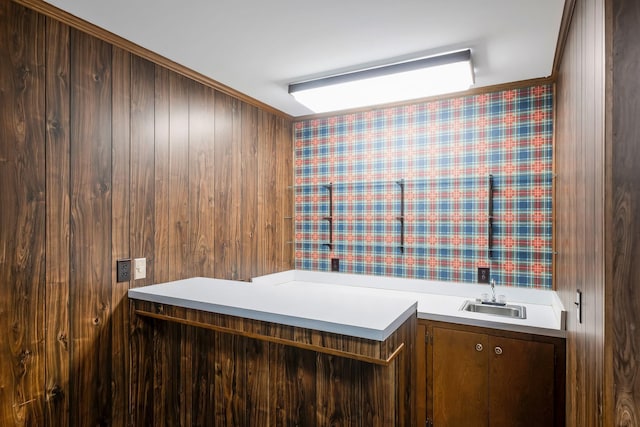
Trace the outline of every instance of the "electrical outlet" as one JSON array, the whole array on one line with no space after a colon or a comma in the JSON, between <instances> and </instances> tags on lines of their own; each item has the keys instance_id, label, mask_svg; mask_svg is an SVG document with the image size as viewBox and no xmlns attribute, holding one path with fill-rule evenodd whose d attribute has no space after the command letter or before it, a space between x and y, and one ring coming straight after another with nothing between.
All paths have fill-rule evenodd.
<instances>
[{"instance_id":1,"label":"electrical outlet","mask_svg":"<svg viewBox=\"0 0 640 427\"><path fill-rule=\"evenodd\" d=\"M126 282L131 280L131 259L122 259L117 261L117 282Z\"/></svg>"},{"instance_id":2,"label":"electrical outlet","mask_svg":"<svg viewBox=\"0 0 640 427\"><path fill-rule=\"evenodd\" d=\"M339 272L339 259L337 258L331 258L331 271L334 272Z\"/></svg>"},{"instance_id":3,"label":"electrical outlet","mask_svg":"<svg viewBox=\"0 0 640 427\"><path fill-rule=\"evenodd\" d=\"M488 284L490 281L490 268L488 267L478 267L477 282L480 283Z\"/></svg>"},{"instance_id":4,"label":"electrical outlet","mask_svg":"<svg viewBox=\"0 0 640 427\"><path fill-rule=\"evenodd\" d=\"M146 258L138 258L134 259L134 273L133 271L134 280L137 280L146 278Z\"/></svg>"}]
</instances>

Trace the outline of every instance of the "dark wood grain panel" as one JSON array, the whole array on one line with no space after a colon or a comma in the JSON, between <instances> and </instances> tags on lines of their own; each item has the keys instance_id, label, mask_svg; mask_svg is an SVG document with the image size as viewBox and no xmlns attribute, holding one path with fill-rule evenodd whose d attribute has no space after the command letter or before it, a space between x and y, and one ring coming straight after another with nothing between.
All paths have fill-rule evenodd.
<instances>
[{"instance_id":1,"label":"dark wood grain panel","mask_svg":"<svg viewBox=\"0 0 640 427\"><path fill-rule=\"evenodd\" d=\"M136 287L154 283L155 237L155 125L155 65L134 55L131 59L131 117L130 202L130 258L146 258L146 278L136 280L134 270L132 286ZM139 321L138 317L131 317L131 326L130 343L133 357L131 365L129 403L132 409L132 416L136 425L150 425L153 419L153 403L155 399L153 392L154 379L151 335L146 333L147 323Z\"/></svg>"},{"instance_id":2,"label":"dark wood grain panel","mask_svg":"<svg viewBox=\"0 0 640 427\"><path fill-rule=\"evenodd\" d=\"M288 270L294 268L294 213L293 190L288 189L293 187L293 160L292 156L277 156L276 176L276 188L283 189L283 191L277 191L280 218L278 218L280 222L278 235L281 252L278 258L280 263L278 270ZM292 147L288 141L292 136L292 127L291 123L281 119L278 119L279 124L277 128L276 143L276 153L286 152L286 150L292 150Z\"/></svg>"},{"instance_id":3,"label":"dark wood grain panel","mask_svg":"<svg viewBox=\"0 0 640 427\"><path fill-rule=\"evenodd\" d=\"M604 407L605 356L605 324L604 320L605 280L605 213L603 200L605 196L605 152L604 113L605 97L604 84L606 71L604 53L605 31L604 13L605 1L601 0L576 1L559 65L556 95L556 121L555 168L557 175L554 201L556 216L555 224L556 256L556 288L567 310L567 426L590 426L609 425L605 420L607 412ZM574 303L576 290L583 291L582 323L577 322Z\"/></svg>"},{"instance_id":4,"label":"dark wood grain panel","mask_svg":"<svg viewBox=\"0 0 640 427\"><path fill-rule=\"evenodd\" d=\"M130 138L131 76L131 54L115 47L112 52L112 191L112 260L125 259L130 258L130 160L131 142ZM111 265L112 301L112 314L111 318L112 330L112 421L114 425L127 425L129 420L130 360L129 335L130 308L126 296L131 281L117 282L116 265L113 261Z\"/></svg>"},{"instance_id":5,"label":"dark wood grain panel","mask_svg":"<svg viewBox=\"0 0 640 427\"><path fill-rule=\"evenodd\" d=\"M220 425L229 425L221 423L217 411L218 405L224 404L219 400L223 397L217 394L218 376L221 370L221 358L226 358L227 354L219 354L216 350L216 335L211 331L199 328L192 328L194 338L192 350L193 358L192 372L190 376L182 379L187 388L191 382L192 388L192 406L190 410L193 415L193 426ZM197 351L206 348L210 351Z\"/></svg>"},{"instance_id":6,"label":"dark wood grain panel","mask_svg":"<svg viewBox=\"0 0 640 427\"><path fill-rule=\"evenodd\" d=\"M154 367L153 400L153 425L170 427L180 425L181 415L181 400L180 393L182 389L181 384L182 379L180 365L181 356L179 344L182 336L181 325L168 322L156 321L153 325L153 350L152 354Z\"/></svg>"},{"instance_id":7,"label":"dark wood grain panel","mask_svg":"<svg viewBox=\"0 0 640 427\"><path fill-rule=\"evenodd\" d=\"M170 73L161 67L155 66L155 104L154 108L155 134L155 177L154 188L155 192L154 245L154 279L156 283L171 280L170 269L170 237L171 231L170 222L170 140ZM169 328L165 322L156 322L153 329L160 329L153 334L152 348L158 349L153 355L153 419L156 424L165 426L178 425L178 420L176 416L179 412L176 404L179 400L177 395L170 392L175 389L165 386L175 380L173 367L175 358L180 356L176 354L175 347L170 345L169 341L176 328Z\"/></svg>"},{"instance_id":8,"label":"dark wood grain panel","mask_svg":"<svg viewBox=\"0 0 640 427\"><path fill-rule=\"evenodd\" d=\"M269 425L270 412L269 397L269 351L271 344L263 341L253 340L247 340L246 353L246 400L247 422L249 426L258 427Z\"/></svg>"},{"instance_id":9,"label":"dark wood grain panel","mask_svg":"<svg viewBox=\"0 0 640 427\"><path fill-rule=\"evenodd\" d=\"M170 280L184 279L193 275L190 262L190 230L189 207L190 202L189 183L189 90L190 84L188 80L171 73L169 77L170 92L169 121L170 137L169 144L170 167L169 186L169 220L168 230L169 276Z\"/></svg>"},{"instance_id":10,"label":"dark wood grain panel","mask_svg":"<svg viewBox=\"0 0 640 427\"><path fill-rule=\"evenodd\" d=\"M612 355L613 377L609 383L613 386L614 414L610 422L614 425L640 425L640 369L636 361L640 358L640 333L635 326L640 308L640 267L637 261L640 257L640 181L639 163L640 155L638 112L640 89L637 79L640 68L638 61L640 51L638 42L640 23L640 9L637 2L628 0L612 0L611 5L612 49L611 54L613 87L611 93L611 111L607 111L611 128L610 143L611 179L610 204L605 216L611 219L610 225L612 251L608 253L607 263L609 267L607 275L611 297L606 306L610 313L608 318L611 334L606 353Z\"/></svg>"},{"instance_id":11,"label":"dark wood grain panel","mask_svg":"<svg viewBox=\"0 0 640 427\"><path fill-rule=\"evenodd\" d=\"M258 116L258 187L257 204L259 213L256 234L260 256L257 263L259 275L276 272L278 267L278 256L281 252L281 241L277 236L280 224L281 213L276 190L277 176L277 143L276 138L277 122L273 116L261 111Z\"/></svg>"},{"instance_id":12,"label":"dark wood grain panel","mask_svg":"<svg viewBox=\"0 0 640 427\"><path fill-rule=\"evenodd\" d=\"M76 31L71 31L70 114L70 165L71 169L70 252L71 271L70 284L71 342L72 353L70 419L96 425L109 423L111 418L111 357L112 353L110 320L112 295L111 282L111 169L112 165L111 138L111 46Z\"/></svg>"},{"instance_id":13,"label":"dark wood grain panel","mask_svg":"<svg viewBox=\"0 0 640 427\"><path fill-rule=\"evenodd\" d=\"M279 344L272 344L270 348L270 379L269 383L273 409L270 414L270 426L285 426L294 425L311 427L316 426L316 368L317 354L310 351L302 351Z\"/></svg>"},{"instance_id":14,"label":"dark wood grain panel","mask_svg":"<svg viewBox=\"0 0 640 427\"><path fill-rule=\"evenodd\" d=\"M218 93L215 98L214 128L215 133L214 142L215 178L213 182L215 197L215 241L216 241L214 270L217 278L238 279L238 265L241 255L239 244L240 226L240 198L236 196L240 193L240 162L241 112L237 101L226 95Z\"/></svg>"},{"instance_id":15,"label":"dark wood grain panel","mask_svg":"<svg viewBox=\"0 0 640 427\"><path fill-rule=\"evenodd\" d=\"M190 88L189 103L189 194L191 195L189 207L190 229L190 258L193 264L192 276L215 277L215 231L216 225L215 208L216 200L214 188L216 176L215 171L215 150L214 146L215 128L215 91L200 85L192 84Z\"/></svg>"},{"instance_id":16,"label":"dark wood grain panel","mask_svg":"<svg viewBox=\"0 0 640 427\"><path fill-rule=\"evenodd\" d=\"M405 322L394 335L396 336L396 346L402 341L405 345L401 354L399 354L395 360L393 379L389 378L388 387L397 390L393 403L396 406L389 406L389 410L395 415L395 423L399 425L417 425L415 405L413 403L416 399L417 376L416 372L415 357L418 337L417 332L417 327L418 319L413 316L408 319ZM380 371L379 377L383 377L385 371ZM412 402L408 406L406 402Z\"/></svg>"},{"instance_id":17,"label":"dark wood grain panel","mask_svg":"<svg viewBox=\"0 0 640 427\"><path fill-rule=\"evenodd\" d=\"M362 419L362 365L356 361L328 355L319 354L317 360L316 394L317 420L317 425L355 425L359 426Z\"/></svg>"},{"instance_id":18,"label":"dark wood grain panel","mask_svg":"<svg viewBox=\"0 0 640 427\"><path fill-rule=\"evenodd\" d=\"M154 261L153 278L155 283L161 283L171 280L169 264L169 248L170 232L169 217L171 196L170 189L170 73L162 67L155 66L155 75L154 138L154 151L155 155L154 162L154 216Z\"/></svg>"},{"instance_id":19,"label":"dark wood grain panel","mask_svg":"<svg viewBox=\"0 0 640 427\"><path fill-rule=\"evenodd\" d=\"M44 128L45 112L44 41L41 36L45 23L43 17L8 2L0 4L0 53L3 57L0 66L0 179L1 184L0 199L2 210L0 217L0 334L4 337L0 341L0 416L0 424L36 425L44 422L44 385L45 355L44 341L45 231L45 139Z\"/></svg>"},{"instance_id":20,"label":"dark wood grain panel","mask_svg":"<svg viewBox=\"0 0 640 427\"><path fill-rule=\"evenodd\" d=\"M154 178L155 142L155 66L150 62L134 56L131 60L131 166L130 174L131 182L130 216L131 252L131 258L147 258L146 278L133 280L132 285L136 287L154 283L154 273L155 196Z\"/></svg>"},{"instance_id":21,"label":"dark wood grain panel","mask_svg":"<svg viewBox=\"0 0 640 427\"><path fill-rule=\"evenodd\" d=\"M214 407L208 412L214 414L215 426L227 426L246 425L245 386L245 379L246 371L244 346L246 342L245 338L228 334L215 333L215 345L212 346L215 360L215 378Z\"/></svg>"},{"instance_id":22,"label":"dark wood grain panel","mask_svg":"<svg viewBox=\"0 0 640 427\"><path fill-rule=\"evenodd\" d=\"M258 240L256 236L258 217L258 122L259 109L243 104L241 120L242 124L241 137L241 160L240 173L242 181L240 196L241 209L240 218L240 239L241 257L238 278L244 280L258 276Z\"/></svg>"},{"instance_id":23,"label":"dark wood grain panel","mask_svg":"<svg viewBox=\"0 0 640 427\"><path fill-rule=\"evenodd\" d=\"M361 390L362 408L359 422L363 426L376 426L380 427L392 425L416 425L407 418L408 413L413 405L406 405L405 402L414 402L405 395L401 379L405 371L400 370L409 367L398 368L403 358L399 356L389 367L367 364L360 364L362 385Z\"/></svg>"},{"instance_id":24,"label":"dark wood grain panel","mask_svg":"<svg viewBox=\"0 0 640 427\"><path fill-rule=\"evenodd\" d=\"M584 331L597 331L599 327L596 323L597 313L602 311L598 307L603 298L598 291L598 282L603 283L604 271L598 261L603 258L603 231L599 221L589 218L588 214L584 216L583 231L579 241L583 248L593 248L585 253L585 261L581 263L585 280L584 281L587 292L583 294L584 306L589 315L583 319ZM577 196L585 201L584 212L597 212L602 209L602 191L597 189L603 187L603 169L596 164L603 159L602 152L593 150L593 145L588 143L596 133L598 120L584 122L583 132L585 137L580 139L583 143L579 179L584 183ZM596 2L592 0L584 3L583 7L586 12L581 15L585 45L593 47L583 51L581 56L583 65L583 100L588 100L587 94L596 89L596 78L602 79L602 73L595 64L597 55L602 61L602 54L596 50L598 47L596 41L600 35L594 31ZM604 354L597 352L602 336L590 338L584 334L584 353L599 356L592 356L593 366L582 365L583 371L602 372ZM584 376L582 395L586 399L598 402L602 395L601 381L604 375L593 376L589 375ZM596 102L587 102L583 105L582 116L586 118L603 117L602 111L596 116ZM582 425L587 426L596 426L600 423L597 417L590 417L586 413Z\"/></svg>"},{"instance_id":25,"label":"dark wood grain panel","mask_svg":"<svg viewBox=\"0 0 640 427\"><path fill-rule=\"evenodd\" d=\"M179 345L179 364L177 368L180 381L178 382L179 410L178 414L180 419L180 426L191 426L199 414L194 414L192 404L194 397L194 391L196 384L193 377L194 371L194 357L197 357L194 351L194 343L196 340L195 328L188 326L180 325L180 331L178 335L174 336L178 340L170 342L170 345L175 346Z\"/></svg>"},{"instance_id":26,"label":"dark wood grain panel","mask_svg":"<svg viewBox=\"0 0 640 427\"><path fill-rule=\"evenodd\" d=\"M155 385L172 390L167 392L154 391L156 396L173 395L179 396L181 409L172 415L181 414L180 424L197 425L317 425L406 426L413 425L411 380L413 365L410 351L400 351L392 360L385 363L362 359L355 353L334 354L330 348L299 348L295 342L282 340L279 336L291 338L308 336L281 330L282 326L261 322L260 329L254 329L252 320L136 300L136 314L153 327L154 342L153 354L158 354L160 349L181 348L178 352L170 350L169 356L157 358L170 367L166 380ZM399 348L413 349L417 323L414 316L400 327L397 335L408 341ZM342 343L344 352L352 342L356 349L362 349L362 340L350 337L339 340L326 333L325 344ZM168 335L168 331L181 323L185 324L178 335ZM246 335L248 329L262 334ZM162 340L156 337L163 334L167 334ZM376 341L378 347L386 346ZM154 422L166 423L156 418Z\"/></svg>"},{"instance_id":27,"label":"dark wood grain panel","mask_svg":"<svg viewBox=\"0 0 640 427\"><path fill-rule=\"evenodd\" d=\"M363 362L388 366L398 357L405 357L405 353L410 351L410 346L414 338L397 332L383 342L375 340L360 338L314 330L309 333L301 333L297 331L301 328L197 310L136 300L135 305L136 314L140 316L170 321L183 324L270 342L333 355L355 359ZM415 318L411 317L404 323L403 328L415 328ZM395 348L391 351L387 341L395 342ZM404 338L401 342L395 338L400 335Z\"/></svg>"},{"instance_id":28,"label":"dark wood grain panel","mask_svg":"<svg viewBox=\"0 0 640 427\"><path fill-rule=\"evenodd\" d=\"M68 301L70 272L69 253L69 217L70 213L69 182L70 167L69 162L70 151L69 140L70 127L69 120L69 28L56 21L47 18L46 23L47 47L45 51L46 57L46 99L47 135L46 162L47 202L46 295L46 334L45 338L46 358L46 425L65 426L69 424L68 414L69 406L69 374L70 356L68 343L69 337L69 317L68 306L60 301Z\"/></svg>"},{"instance_id":29,"label":"dark wood grain panel","mask_svg":"<svg viewBox=\"0 0 640 427\"><path fill-rule=\"evenodd\" d=\"M132 288L154 283L155 237L155 75L155 65L134 55L131 59L131 121L130 196L130 258L146 258L146 277L141 279L135 279L131 282ZM153 388L154 382L151 334L146 332L147 324L134 316L131 320L131 333L130 337L133 359L131 367L130 402L136 425L150 425L153 421Z\"/></svg>"}]
</instances>

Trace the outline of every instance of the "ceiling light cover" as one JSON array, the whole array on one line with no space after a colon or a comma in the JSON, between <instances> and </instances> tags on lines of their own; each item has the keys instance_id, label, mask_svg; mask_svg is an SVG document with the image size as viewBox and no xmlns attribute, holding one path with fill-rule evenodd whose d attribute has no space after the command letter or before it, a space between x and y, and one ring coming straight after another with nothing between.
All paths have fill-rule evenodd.
<instances>
[{"instance_id":1,"label":"ceiling light cover","mask_svg":"<svg viewBox=\"0 0 640 427\"><path fill-rule=\"evenodd\" d=\"M297 101L316 113L334 111L415 99L466 90L473 84L474 78L470 50L466 50L373 68L289 85L289 91Z\"/></svg>"}]
</instances>

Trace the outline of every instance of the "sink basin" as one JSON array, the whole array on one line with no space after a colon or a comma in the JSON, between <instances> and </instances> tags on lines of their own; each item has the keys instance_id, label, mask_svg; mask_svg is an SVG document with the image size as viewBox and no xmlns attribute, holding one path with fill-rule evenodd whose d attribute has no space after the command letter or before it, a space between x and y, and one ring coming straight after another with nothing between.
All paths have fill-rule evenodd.
<instances>
[{"instance_id":1,"label":"sink basin","mask_svg":"<svg viewBox=\"0 0 640 427\"><path fill-rule=\"evenodd\" d=\"M526 319L526 307L519 305L512 305L508 304L504 305L499 305L483 304L483 302L467 300L460 309L462 311L480 313L505 317L522 319Z\"/></svg>"}]
</instances>

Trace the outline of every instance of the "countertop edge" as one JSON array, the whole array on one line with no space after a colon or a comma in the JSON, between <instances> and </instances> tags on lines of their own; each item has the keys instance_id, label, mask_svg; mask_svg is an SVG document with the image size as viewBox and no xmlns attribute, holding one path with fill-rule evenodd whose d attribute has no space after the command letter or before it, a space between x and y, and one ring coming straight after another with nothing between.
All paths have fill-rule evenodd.
<instances>
[{"instance_id":1,"label":"countertop edge","mask_svg":"<svg viewBox=\"0 0 640 427\"><path fill-rule=\"evenodd\" d=\"M417 312L417 319L438 321L469 326L476 326L491 329L530 334L560 338L566 338L566 330L545 328L507 323L496 321L469 318L450 315L435 314L424 312Z\"/></svg>"},{"instance_id":2,"label":"countertop edge","mask_svg":"<svg viewBox=\"0 0 640 427\"><path fill-rule=\"evenodd\" d=\"M220 314L246 318L259 321L282 324L288 326L297 327L359 338L368 339L383 342L390 336L412 315L417 313L417 301L411 304L384 329L377 329L313 319L307 319L300 317L236 307L176 297L172 297L139 291L135 288L128 291L128 297L131 299L176 306Z\"/></svg>"}]
</instances>

